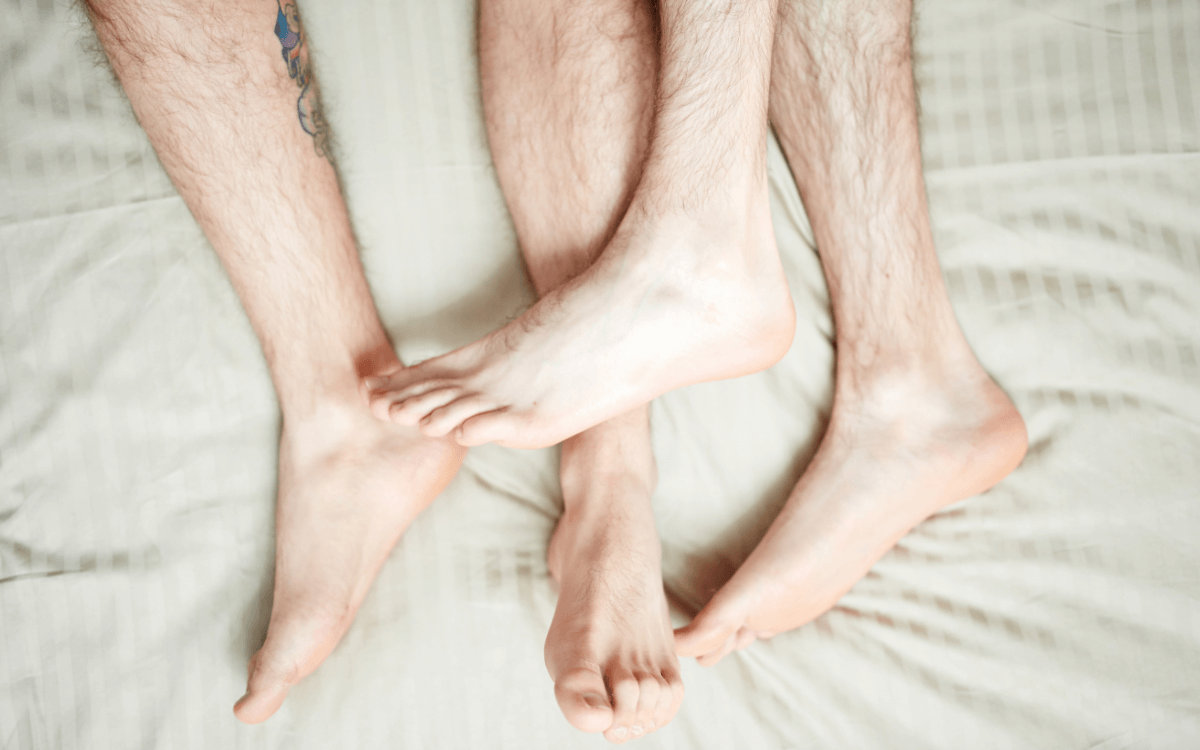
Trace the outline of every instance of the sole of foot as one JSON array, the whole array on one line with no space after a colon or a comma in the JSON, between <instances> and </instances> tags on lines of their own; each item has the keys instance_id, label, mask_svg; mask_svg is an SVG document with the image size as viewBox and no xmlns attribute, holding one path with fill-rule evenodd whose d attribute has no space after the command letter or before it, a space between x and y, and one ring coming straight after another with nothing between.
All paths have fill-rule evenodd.
<instances>
[{"instance_id":1,"label":"sole of foot","mask_svg":"<svg viewBox=\"0 0 1200 750\"><path fill-rule=\"evenodd\" d=\"M752 374L777 362L790 347L795 327L794 310L775 245L764 194L762 209L735 231L677 218L644 219L645 212L632 207L611 243L588 271L549 294L517 319L475 343L369 383L375 416L420 429L431 438L452 435L464 447L492 442L513 448L548 447L679 386Z\"/></svg>"},{"instance_id":2,"label":"sole of foot","mask_svg":"<svg viewBox=\"0 0 1200 750\"><path fill-rule=\"evenodd\" d=\"M265 643L249 662L247 691L234 707L236 718L250 724L265 721L279 709L291 688L318 667L332 651L351 624L375 577L398 539L416 516L450 483L466 451L452 441L430 439L415 429L379 422L363 407L350 411L340 410L307 422L285 425L280 445L279 482L276 517L276 560L274 600Z\"/></svg>"},{"instance_id":3,"label":"sole of foot","mask_svg":"<svg viewBox=\"0 0 1200 750\"><path fill-rule=\"evenodd\" d=\"M641 737L666 725L676 714L684 695L661 575L661 551L649 502L653 484L644 470L632 472L617 451L577 472L573 480L565 467L564 488L568 506L551 540L548 555L549 570L560 586L559 599L545 645L546 666L555 684L555 696L566 719L576 728L591 733L601 732L611 742L620 743ZM564 467L571 461L570 442L564 449ZM645 466L645 458L640 456L632 460ZM649 455L648 439L643 454Z\"/></svg>"},{"instance_id":4,"label":"sole of foot","mask_svg":"<svg viewBox=\"0 0 1200 750\"><path fill-rule=\"evenodd\" d=\"M676 631L677 653L710 665L755 641L802 626L830 609L889 550L915 526L944 507L991 488L1020 464L1028 446L1024 422L1008 398L976 364L951 386L928 382L909 383L873 393L870 398L836 401L830 424L814 459L801 478L781 512L753 553L688 626Z\"/></svg>"}]
</instances>

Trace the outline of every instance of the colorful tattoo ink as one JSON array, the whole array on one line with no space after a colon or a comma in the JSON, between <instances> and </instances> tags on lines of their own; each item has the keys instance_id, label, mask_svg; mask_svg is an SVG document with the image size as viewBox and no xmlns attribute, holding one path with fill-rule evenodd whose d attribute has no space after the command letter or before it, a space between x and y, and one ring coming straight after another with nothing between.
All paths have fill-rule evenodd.
<instances>
[{"instance_id":1,"label":"colorful tattoo ink","mask_svg":"<svg viewBox=\"0 0 1200 750\"><path fill-rule=\"evenodd\" d=\"M282 55L290 76L301 89L297 102L297 111L301 126L314 140L314 145L318 154L331 159L329 151L329 130L321 109L316 86L308 60L308 52L297 7L293 3L283 4L282 0L278 0L278 11L275 26L275 34L282 45Z\"/></svg>"}]
</instances>

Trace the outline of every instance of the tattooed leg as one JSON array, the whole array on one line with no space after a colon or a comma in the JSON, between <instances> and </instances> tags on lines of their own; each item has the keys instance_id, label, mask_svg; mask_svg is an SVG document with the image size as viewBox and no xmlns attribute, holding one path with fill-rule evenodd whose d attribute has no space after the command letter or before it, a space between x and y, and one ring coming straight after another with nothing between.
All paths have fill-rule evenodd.
<instances>
[{"instance_id":1,"label":"tattooed leg","mask_svg":"<svg viewBox=\"0 0 1200 750\"><path fill-rule=\"evenodd\" d=\"M274 602L265 643L251 661L247 691L234 710L246 722L263 721L278 709L291 686L318 667L348 628L377 571L403 529L450 481L464 452L451 441L426 438L415 429L386 424L371 417L359 384L364 376L387 373L401 367L379 321L363 274L329 151L303 34L295 9L269 0L89 0L89 11L112 65L165 168L224 264L262 344L280 402L283 423L279 454Z\"/></svg>"},{"instance_id":2,"label":"tattooed leg","mask_svg":"<svg viewBox=\"0 0 1200 750\"><path fill-rule=\"evenodd\" d=\"M765 169L767 88L777 5L770 0L659 0L661 58L653 134L640 180L625 216L596 262L576 278L548 294L521 317L478 342L372 383L375 414L403 425L419 425L428 436L454 435L463 446L493 441L513 447L549 446L679 386L756 372L779 360L791 344L796 321L770 225Z\"/></svg>"},{"instance_id":3,"label":"tattooed leg","mask_svg":"<svg viewBox=\"0 0 1200 750\"><path fill-rule=\"evenodd\" d=\"M314 145L318 154L330 159L330 132L319 101L317 83L309 61L309 54L297 6L290 3L284 5L280 0L275 27L275 33L281 44L283 57L290 76L301 89L297 102L297 111L302 128L314 138Z\"/></svg>"}]
</instances>

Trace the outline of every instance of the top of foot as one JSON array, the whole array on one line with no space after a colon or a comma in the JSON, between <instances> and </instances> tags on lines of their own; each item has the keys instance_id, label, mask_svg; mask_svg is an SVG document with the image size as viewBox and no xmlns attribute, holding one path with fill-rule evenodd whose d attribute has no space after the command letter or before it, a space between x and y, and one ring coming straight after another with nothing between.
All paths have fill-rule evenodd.
<instances>
[{"instance_id":1,"label":"top of foot","mask_svg":"<svg viewBox=\"0 0 1200 750\"><path fill-rule=\"evenodd\" d=\"M677 711L684 696L661 576L661 552L650 504L654 472L644 408L632 435L606 423L566 443L563 455L565 511L552 538L548 555L549 569L560 585L559 599L545 645L546 665L555 684L555 696L565 717L574 727L587 732L602 732L607 740L618 743L640 737L666 725Z\"/></svg>"},{"instance_id":2,"label":"top of foot","mask_svg":"<svg viewBox=\"0 0 1200 750\"><path fill-rule=\"evenodd\" d=\"M768 214L763 210L759 219L719 243L694 223L637 224L632 210L613 241L588 272L549 294L516 320L475 343L372 383L373 409L378 417L417 426L428 436L453 435L462 446L492 442L519 448L546 447L683 385L744 375L769 367L788 350L794 329L794 311L775 247Z\"/></svg>"},{"instance_id":3,"label":"top of foot","mask_svg":"<svg viewBox=\"0 0 1200 750\"><path fill-rule=\"evenodd\" d=\"M817 453L779 515L753 553L688 626L677 631L677 652L709 665L759 639L799 627L830 609L905 533L941 508L991 488L1019 464L1028 446L1024 422L1005 394L977 368L969 377L901 394L890 392L886 399L845 399L836 403L831 422Z\"/></svg>"},{"instance_id":4,"label":"top of foot","mask_svg":"<svg viewBox=\"0 0 1200 750\"><path fill-rule=\"evenodd\" d=\"M250 662L247 691L234 708L237 719L250 724L264 721L277 711L292 686L316 669L346 632L384 560L408 525L451 481L466 451L452 441L427 438L415 429L378 421L364 408L331 411L311 420L285 424L280 445L275 588L266 641Z\"/></svg>"}]
</instances>

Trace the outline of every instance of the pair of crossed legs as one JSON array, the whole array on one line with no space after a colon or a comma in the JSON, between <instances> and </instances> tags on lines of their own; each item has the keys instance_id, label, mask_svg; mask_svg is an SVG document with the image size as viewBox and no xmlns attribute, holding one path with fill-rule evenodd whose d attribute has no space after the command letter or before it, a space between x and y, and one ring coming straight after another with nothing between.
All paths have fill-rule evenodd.
<instances>
[{"instance_id":1,"label":"pair of crossed legs","mask_svg":"<svg viewBox=\"0 0 1200 750\"><path fill-rule=\"evenodd\" d=\"M564 442L561 469L566 510L550 546L550 569L562 586L545 657L562 710L574 725L620 742L665 724L682 700L675 652L710 665L734 649L807 622L833 605L903 534L943 506L987 489L1018 465L1027 446L1024 425L1011 402L982 370L957 326L934 251L921 174L909 36L910 2L731 2L659 1L657 13L642 0L484 0L480 36L484 105L495 164L541 302L520 318L477 343L375 382L374 413L438 438L453 433L464 446L492 441L523 448ZM819 451L759 547L687 628L671 634L650 505L655 479L645 402L674 387L758 371L777 361L791 344L795 316L774 242L768 209L765 163L768 111L805 201L826 273L837 329L836 405Z\"/></svg>"},{"instance_id":2,"label":"pair of crossed legs","mask_svg":"<svg viewBox=\"0 0 1200 750\"><path fill-rule=\"evenodd\" d=\"M757 639L797 627L825 611L907 531L941 507L987 489L1015 467L1025 452L1025 426L1011 403L978 364L954 318L934 251L921 174L909 39L910 0L869 1L659 0L656 10L642 0L483 0L479 47L485 112L496 167L540 301L521 317L473 345L369 381L374 414L392 427L418 428L444 452L448 435L464 446L493 441L518 448L563 444L561 475L566 509L549 548L549 565L562 590L545 649L561 710L575 726L621 742L666 724L683 700L676 654L709 664ZM649 504L656 480L645 403L681 385L757 372L778 360L791 344L795 317L770 225L765 168L768 115L792 168L820 248L837 328L836 400L822 445L775 522L752 555L688 626L672 634L662 587L658 541ZM294 680L312 670L339 638L391 543L429 497L420 496L346 566L332 584L348 605L311 616L313 597L281 561L271 629L238 714L252 720L273 712ZM401 476L380 443L355 467L360 475ZM281 486L279 544L287 550L286 500ZM351 514L371 528L371 502L361 502ZM432 452L406 431L414 452ZM349 541L355 524L341 517Z\"/></svg>"}]
</instances>

